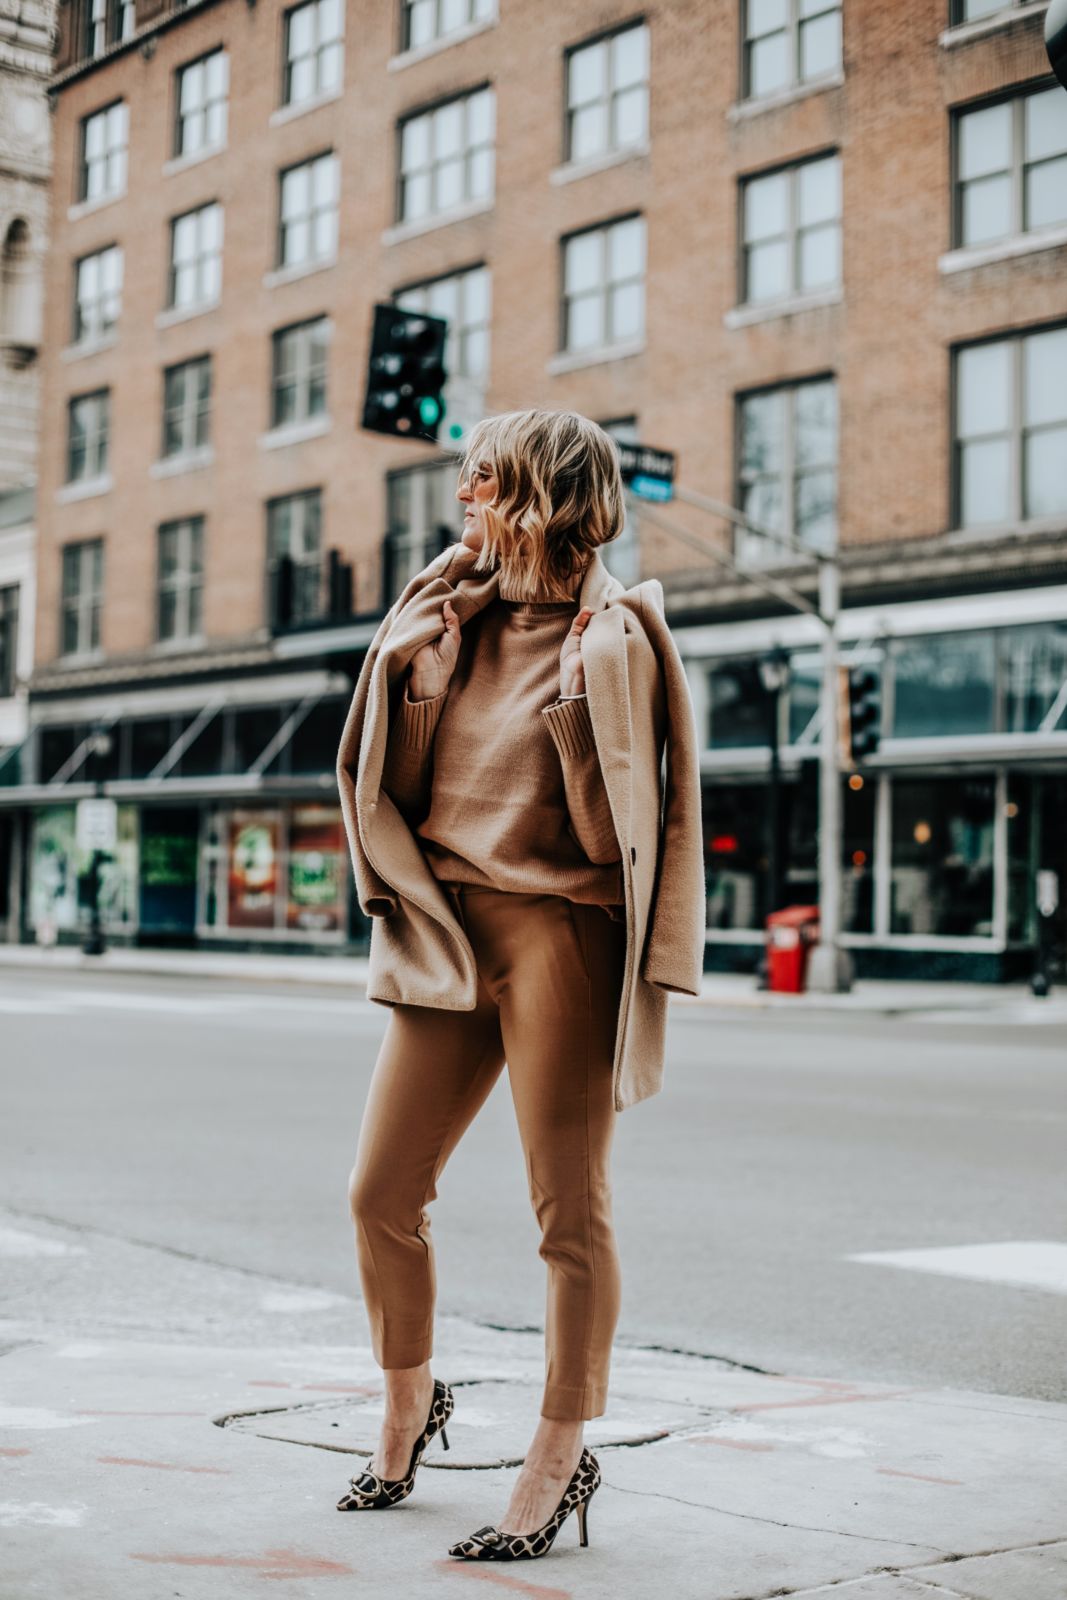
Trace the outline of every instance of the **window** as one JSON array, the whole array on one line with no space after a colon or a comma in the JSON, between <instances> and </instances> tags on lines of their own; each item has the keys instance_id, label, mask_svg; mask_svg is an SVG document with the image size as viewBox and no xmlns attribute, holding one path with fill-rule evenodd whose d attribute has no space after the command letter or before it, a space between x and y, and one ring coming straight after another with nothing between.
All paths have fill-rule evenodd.
<instances>
[{"instance_id":1,"label":"window","mask_svg":"<svg viewBox=\"0 0 1067 1600\"><path fill-rule=\"evenodd\" d=\"M624 519L623 528L615 539L600 548L603 563L611 573L628 587L638 582L640 575L640 554L637 522L624 502ZM641 442L636 417L630 416L602 421L600 425L616 442L635 445Z\"/></svg>"},{"instance_id":2,"label":"window","mask_svg":"<svg viewBox=\"0 0 1067 1600\"><path fill-rule=\"evenodd\" d=\"M202 628L202 596L203 516L195 516L162 524L158 530L157 604L157 637L161 642L198 636Z\"/></svg>"},{"instance_id":3,"label":"window","mask_svg":"<svg viewBox=\"0 0 1067 1600\"><path fill-rule=\"evenodd\" d=\"M395 299L399 307L447 319L449 325L444 359L448 375L483 381L487 378L489 365L490 273L487 267L479 266L425 283L414 285L397 292Z\"/></svg>"},{"instance_id":4,"label":"window","mask_svg":"<svg viewBox=\"0 0 1067 1600\"><path fill-rule=\"evenodd\" d=\"M85 32L84 41L84 55L94 57L103 53L111 46L132 36L135 26L135 8L133 0L88 0L83 12Z\"/></svg>"},{"instance_id":5,"label":"window","mask_svg":"<svg viewBox=\"0 0 1067 1600\"><path fill-rule=\"evenodd\" d=\"M330 325L327 317L320 317L275 332L272 337L272 373L271 426L276 427L308 419L326 411L326 364Z\"/></svg>"},{"instance_id":6,"label":"window","mask_svg":"<svg viewBox=\"0 0 1067 1600\"><path fill-rule=\"evenodd\" d=\"M1067 724L1067 622L1058 622L1000 630L1000 657L1003 686L1003 727L1009 733L1065 731Z\"/></svg>"},{"instance_id":7,"label":"window","mask_svg":"<svg viewBox=\"0 0 1067 1600\"><path fill-rule=\"evenodd\" d=\"M273 499L267 506L267 533L268 581L276 585L282 557L290 558L292 579L291 604L287 600L284 608L288 616L279 615L276 595L272 619L274 624L284 621L296 623L315 620L320 614L321 566L321 491L317 488Z\"/></svg>"},{"instance_id":8,"label":"window","mask_svg":"<svg viewBox=\"0 0 1067 1600\"><path fill-rule=\"evenodd\" d=\"M284 266L294 266L329 260L335 256L337 247L338 163L335 153L328 152L282 172L280 180L280 210L278 264Z\"/></svg>"},{"instance_id":9,"label":"window","mask_svg":"<svg viewBox=\"0 0 1067 1600\"><path fill-rule=\"evenodd\" d=\"M744 15L743 97L754 99L780 92L835 72L841 67L841 0L742 0Z\"/></svg>"},{"instance_id":10,"label":"window","mask_svg":"<svg viewBox=\"0 0 1067 1600\"><path fill-rule=\"evenodd\" d=\"M566 136L566 160L580 162L645 142L648 130L649 64L649 29L642 23L569 51L566 58L567 113Z\"/></svg>"},{"instance_id":11,"label":"window","mask_svg":"<svg viewBox=\"0 0 1067 1600\"><path fill-rule=\"evenodd\" d=\"M1067 476L1062 467L1067 454L1067 326L966 347L957 352L956 368L955 491L959 526L966 528L1060 515L1067 512Z\"/></svg>"},{"instance_id":12,"label":"window","mask_svg":"<svg viewBox=\"0 0 1067 1600\"><path fill-rule=\"evenodd\" d=\"M168 299L169 306L179 308L213 304L218 301L221 287L223 227L222 205L211 202L172 220Z\"/></svg>"},{"instance_id":13,"label":"window","mask_svg":"<svg viewBox=\"0 0 1067 1600\"><path fill-rule=\"evenodd\" d=\"M955 633L893 641L890 648L894 686L892 732L894 738L940 737L991 733L995 730L996 680L995 636L992 631Z\"/></svg>"},{"instance_id":14,"label":"window","mask_svg":"<svg viewBox=\"0 0 1067 1600\"><path fill-rule=\"evenodd\" d=\"M17 672L19 603L20 592L18 584L0 587L0 698L11 697L15 691Z\"/></svg>"},{"instance_id":15,"label":"window","mask_svg":"<svg viewBox=\"0 0 1067 1600\"><path fill-rule=\"evenodd\" d=\"M563 240L563 349L575 352L626 343L644 337L645 220L638 215L571 236Z\"/></svg>"},{"instance_id":16,"label":"window","mask_svg":"<svg viewBox=\"0 0 1067 1600\"><path fill-rule=\"evenodd\" d=\"M109 106L84 118L81 123L80 157L77 196L80 201L95 201L124 192L126 183L128 128L128 105L123 101L116 101Z\"/></svg>"},{"instance_id":17,"label":"window","mask_svg":"<svg viewBox=\"0 0 1067 1600\"><path fill-rule=\"evenodd\" d=\"M955 244L977 245L1067 222L1067 100L1058 86L956 114L956 149Z\"/></svg>"},{"instance_id":18,"label":"window","mask_svg":"<svg viewBox=\"0 0 1067 1600\"><path fill-rule=\"evenodd\" d=\"M891 933L986 938L992 935L994 820L995 784L990 776L937 779L925 774L919 779L894 778L892 792Z\"/></svg>"},{"instance_id":19,"label":"window","mask_svg":"<svg viewBox=\"0 0 1067 1600\"><path fill-rule=\"evenodd\" d=\"M446 463L391 473L387 479L387 505L388 527L384 548L383 605L390 606L412 577L420 572L441 550L461 539L463 505L455 499L458 483L455 465Z\"/></svg>"},{"instance_id":20,"label":"window","mask_svg":"<svg viewBox=\"0 0 1067 1600\"><path fill-rule=\"evenodd\" d=\"M115 329L121 310L124 258L121 247L114 245L82 258L75 265L75 299L73 323L74 342L89 341L103 337Z\"/></svg>"},{"instance_id":21,"label":"window","mask_svg":"<svg viewBox=\"0 0 1067 1600\"><path fill-rule=\"evenodd\" d=\"M103 542L101 538L66 545L62 551L61 606L60 642L62 655L84 654L100 648L100 617L103 594Z\"/></svg>"},{"instance_id":22,"label":"window","mask_svg":"<svg viewBox=\"0 0 1067 1600\"><path fill-rule=\"evenodd\" d=\"M739 505L743 514L756 528L819 551L831 551L836 545L837 399L835 379L820 379L743 396L739 403ZM784 546L755 532L738 529L736 557L742 564L763 565L790 559Z\"/></svg>"},{"instance_id":23,"label":"window","mask_svg":"<svg viewBox=\"0 0 1067 1600\"><path fill-rule=\"evenodd\" d=\"M758 303L835 286L841 280L841 218L840 161L836 154L742 181L742 251L740 297L745 303Z\"/></svg>"},{"instance_id":24,"label":"window","mask_svg":"<svg viewBox=\"0 0 1067 1600\"><path fill-rule=\"evenodd\" d=\"M209 441L209 433L212 373L211 356L205 355L167 368L164 373L163 419L161 453L164 458L184 455L205 448Z\"/></svg>"},{"instance_id":25,"label":"window","mask_svg":"<svg viewBox=\"0 0 1067 1600\"><path fill-rule=\"evenodd\" d=\"M106 473L108 460L109 406L109 389L101 390L72 398L68 405L67 482L93 481Z\"/></svg>"},{"instance_id":26,"label":"window","mask_svg":"<svg viewBox=\"0 0 1067 1600\"><path fill-rule=\"evenodd\" d=\"M1025 3L1025 0L952 0L952 23L956 25L979 20L996 13L1012 9L1016 6Z\"/></svg>"},{"instance_id":27,"label":"window","mask_svg":"<svg viewBox=\"0 0 1067 1600\"><path fill-rule=\"evenodd\" d=\"M493 89L485 87L403 120L400 127L400 169L398 207L398 221L418 221L492 196L494 179L494 130L495 106Z\"/></svg>"},{"instance_id":28,"label":"window","mask_svg":"<svg viewBox=\"0 0 1067 1600\"><path fill-rule=\"evenodd\" d=\"M173 152L175 156L186 156L221 147L226 143L227 126L228 58L226 51L219 48L179 69L177 75L176 115Z\"/></svg>"},{"instance_id":29,"label":"window","mask_svg":"<svg viewBox=\"0 0 1067 1600\"><path fill-rule=\"evenodd\" d=\"M491 19L495 14L495 0L402 0L402 28L401 46L403 50L416 49L466 27Z\"/></svg>"},{"instance_id":30,"label":"window","mask_svg":"<svg viewBox=\"0 0 1067 1600\"><path fill-rule=\"evenodd\" d=\"M342 88L344 11L342 0L312 0L306 4L300 5L287 12L285 18L284 71L282 98L283 105L296 105L338 92Z\"/></svg>"}]
</instances>

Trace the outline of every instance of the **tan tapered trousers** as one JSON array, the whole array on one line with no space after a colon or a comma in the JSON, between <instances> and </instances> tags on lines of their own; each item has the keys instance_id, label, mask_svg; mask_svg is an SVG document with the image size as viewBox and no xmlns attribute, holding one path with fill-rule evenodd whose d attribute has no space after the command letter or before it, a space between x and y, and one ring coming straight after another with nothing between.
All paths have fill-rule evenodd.
<instances>
[{"instance_id":1,"label":"tan tapered trousers","mask_svg":"<svg viewBox=\"0 0 1067 1600\"><path fill-rule=\"evenodd\" d=\"M614 1129L612 1063L625 955L626 923L599 906L575 903L562 896L450 884L446 887L475 952L479 977L476 1008L468 1013L399 1003L392 1007L368 1091L349 1188L359 1271L375 1358L382 1369L418 1366L432 1356L436 1277L428 1211L439 1175L506 1063L547 1275L546 1358L542 1416L570 1420L594 1418L606 1410L611 1347L620 1305L620 1276L611 1209L610 1152Z\"/></svg>"}]
</instances>

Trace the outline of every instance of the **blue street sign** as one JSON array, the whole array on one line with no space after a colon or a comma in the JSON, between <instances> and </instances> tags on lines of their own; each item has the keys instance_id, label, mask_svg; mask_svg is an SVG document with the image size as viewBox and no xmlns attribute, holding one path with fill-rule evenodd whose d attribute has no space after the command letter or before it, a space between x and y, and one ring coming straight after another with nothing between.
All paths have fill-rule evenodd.
<instances>
[{"instance_id":1,"label":"blue street sign","mask_svg":"<svg viewBox=\"0 0 1067 1600\"><path fill-rule=\"evenodd\" d=\"M667 502L673 498L673 486L670 481L653 477L646 474L637 474L630 480L629 487L634 496L658 502Z\"/></svg>"}]
</instances>

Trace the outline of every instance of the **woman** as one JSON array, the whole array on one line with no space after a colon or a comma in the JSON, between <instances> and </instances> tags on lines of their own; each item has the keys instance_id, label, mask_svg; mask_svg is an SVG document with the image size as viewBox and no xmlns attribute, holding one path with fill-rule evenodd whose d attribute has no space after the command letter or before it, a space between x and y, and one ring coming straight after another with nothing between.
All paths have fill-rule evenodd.
<instances>
[{"instance_id":1,"label":"woman","mask_svg":"<svg viewBox=\"0 0 1067 1600\"><path fill-rule=\"evenodd\" d=\"M430 1375L435 1274L427 1211L445 1162L506 1063L548 1278L545 1385L538 1425L503 1518L452 1546L449 1554L475 1560L542 1555L570 1510L577 1508L583 1545L587 1501L600 1482L597 1461L582 1444L583 1421L604 1413L620 1290L608 1168L615 1112L659 1087L667 992L699 992L704 909L695 731L682 668L662 618L662 593L655 579L628 591L604 569L597 550L621 532L623 505L617 453L609 435L576 413L533 410L487 419L472 432L457 494L466 507L462 538L410 583L383 622L360 675L338 757L339 785L362 909L373 918L368 995L393 1006L368 1093L349 1193L374 1354L386 1375L386 1416L369 1470L353 1480L338 1509L384 1508L409 1494L423 1450L452 1414L452 1391ZM661 797L660 756L667 742L667 785ZM596 667L587 687L585 650Z\"/></svg>"}]
</instances>

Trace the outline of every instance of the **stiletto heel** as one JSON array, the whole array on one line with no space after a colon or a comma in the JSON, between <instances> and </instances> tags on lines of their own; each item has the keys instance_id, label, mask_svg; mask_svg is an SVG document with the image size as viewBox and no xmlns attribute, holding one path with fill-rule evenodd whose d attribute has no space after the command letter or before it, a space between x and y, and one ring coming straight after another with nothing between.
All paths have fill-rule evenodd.
<instances>
[{"instance_id":1,"label":"stiletto heel","mask_svg":"<svg viewBox=\"0 0 1067 1600\"><path fill-rule=\"evenodd\" d=\"M557 1533L571 1510L577 1510L581 1547L588 1545L586 1521L588 1501L599 1486L601 1479L599 1464L588 1447L584 1447L577 1466L554 1513L542 1527L529 1534L508 1534L489 1524L449 1548L449 1555L466 1559L508 1560L541 1557L550 1549Z\"/></svg>"},{"instance_id":2,"label":"stiletto heel","mask_svg":"<svg viewBox=\"0 0 1067 1600\"><path fill-rule=\"evenodd\" d=\"M397 1480L385 1480L368 1468L358 1476L350 1479L350 1489L337 1504L337 1510L344 1511L362 1509L383 1509L395 1504L407 1497L413 1488L416 1470L428 1445L436 1434L440 1433L444 1447L448 1448L444 1427L454 1408L454 1399L450 1386L435 1379L433 1396L426 1426L413 1447L408 1471L404 1478Z\"/></svg>"}]
</instances>

